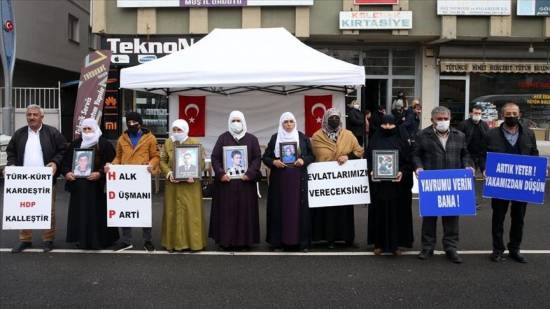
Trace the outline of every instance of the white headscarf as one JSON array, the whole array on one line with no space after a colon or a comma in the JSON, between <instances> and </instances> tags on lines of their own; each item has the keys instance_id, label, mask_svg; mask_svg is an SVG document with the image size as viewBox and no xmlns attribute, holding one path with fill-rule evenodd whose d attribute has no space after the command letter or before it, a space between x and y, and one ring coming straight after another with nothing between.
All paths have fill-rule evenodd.
<instances>
[{"instance_id":1,"label":"white headscarf","mask_svg":"<svg viewBox=\"0 0 550 309\"><path fill-rule=\"evenodd\" d=\"M274 151L275 153L275 157L280 158L280 143L290 142L294 142L299 143L299 137L296 120L294 115L290 112L286 112L281 115L279 123L278 132ZM283 126L285 120L293 120L295 124L294 128L291 132L287 132Z\"/></svg>"},{"instance_id":2,"label":"white headscarf","mask_svg":"<svg viewBox=\"0 0 550 309\"><path fill-rule=\"evenodd\" d=\"M172 124L170 133L170 137L173 142L177 141L182 143L185 142L188 138L189 130L189 126L187 122L185 120L181 119L176 119ZM182 136L175 136L172 130L175 127L180 129L183 131Z\"/></svg>"},{"instance_id":3,"label":"white headscarf","mask_svg":"<svg viewBox=\"0 0 550 309\"><path fill-rule=\"evenodd\" d=\"M97 144L99 139L102 134L102 132L99 127L96 120L92 118L87 118L82 121L80 125L80 130L82 139L81 148L88 148L93 146ZM93 132L89 133L84 133L82 129L84 128L87 127L92 128Z\"/></svg>"},{"instance_id":4,"label":"white headscarf","mask_svg":"<svg viewBox=\"0 0 550 309\"><path fill-rule=\"evenodd\" d=\"M228 129L233 138L238 141L239 140L246 134L247 130L247 128L245 118L243 113L239 111L232 111L229 116L228 121ZM240 119L240 120L242 124L242 131L240 132L235 132L232 128L231 124L233 119Z\"/></svg>"}]
</instances>

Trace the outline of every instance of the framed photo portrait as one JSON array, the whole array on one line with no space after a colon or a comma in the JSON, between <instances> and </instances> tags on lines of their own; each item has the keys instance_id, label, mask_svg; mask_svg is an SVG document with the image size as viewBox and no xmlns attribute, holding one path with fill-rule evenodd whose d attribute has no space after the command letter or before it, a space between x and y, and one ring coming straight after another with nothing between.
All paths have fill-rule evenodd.
<instances>
[{"instance_id":1,"label":"framed photo portrait","mask_svg":"<svg viewBox=\"0 0 550 309\"><path fill-rule=\"evenodd\" d=\"M380 180L391 180L396 179L399 171L398 154L398 150L373 150L373 179Z\"/></svg>"},{"instance_id":2,"label":"framed photo portrait","mask_svg":"<svg viewBox=\"0 0 550 309\"><path fill-rule=\"evenodd\" d=\"M294 164L298 158L298 154L297 143L295 142L288 142L284 143L279 143L280 148L280 152L281 160L284 164Z\"/></svg>"},{"instance_id":3,"label":"framed photo portrait","mask_svg":"<svg viewBox=\"0 0 550 309\"><path fill-rule=\"evenodd\" d=\"M73 150L73 165L72 172L76 178L85 178L90 176L93 170L94 166L94 161L95 149L84 149L78 148Z\"/></svg>"},{"instance_id":4,"label":"framed photo portrait","mask_svg":"<svg viewBox=\"0 0 550 309\"><path fill-rule=\"evenodd\" d=\"M246 172L248 168L248 155L246 146L223 146L223 167L227 175L231 178L241 178Z\"/></svg>"},{"instance_id":5,"label":"framed photo portrait","mask_svg":"<svg viewBox=\"0 0 550 309\"><path fill-rule=\"evenodd\" d=\"M174 150L173 163L173 168L174 174L173 176L175 180L186 180L189 178L200 178L201 174L200 165L200 145L193 145L190 144L186 145L179 145L175 146Z\"/></svg>"}]
</instances>

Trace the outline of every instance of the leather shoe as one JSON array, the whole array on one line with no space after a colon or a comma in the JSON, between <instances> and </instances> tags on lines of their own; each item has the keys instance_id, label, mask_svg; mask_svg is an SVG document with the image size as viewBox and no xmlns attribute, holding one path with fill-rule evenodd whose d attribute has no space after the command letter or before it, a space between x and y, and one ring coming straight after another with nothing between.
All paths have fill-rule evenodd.
<instances>
[{"instance_id":1,"label":"leather shoe","mask_svg":"<svg viewBox=\"0 0 550 309\"><path fill-rule=\"evenodd\" d=\"M511 259L519 263L527 263L527 262L526 258L519 253L519 251L510 251L509 256Z\"/></svg>"},{"instance_id":2,"label":"leather shoe","mask_svg":"<svg viewBox=\"0 0 550 309\"><path fill-rule=\"evenodd\" d=\"M433 250L427 249L422 249L418 255L417 258L422 260L426 260L430 257L433 256Z\"/></svg>"},{"instance_id":3,"label":"leather shoe","mask_svg":"<svg viewBox=\"0 0 550 309\"><path fill-rule=\"evenodd\" d=\"M459 264L463 262L462 258L459 256L457 252L453 250L448 250L450 251L446 251L446 255L448 259L452 262L456 264Z\"/></svg>"},{"instance_id":4,"label":"leather shoe","mask_svg":"<svg viewBox=\"0 0 550 309\"><path fill-rule=\"evenodd\" d=\"M18 246L13 248L11 251L13 253L19 253L23 251L28 248L30 248L32 247L32 243L30 242L20 242Z\"/></svg>"},{"instance_id":5,"label":"leather shoe","mask_svg":"<svg viewBox=\"0 0 550 309\"><path fill-rule=\"evenodd\" d=\"M502 262L506 260L502 253L503 252L493 252L490 256L490 260L497 263Z\"/></svg>"},{"instance_id":6,"label":"leather shoe","mask_svg":"<svg viewBox=\"0 0 550 309\"><path fill-rule=\"evenodd\" d=\"M43 246L43 252L46 253L52 251L54 247L53 242L54 241L44 241Z\"/></svg>"}]
</instances>

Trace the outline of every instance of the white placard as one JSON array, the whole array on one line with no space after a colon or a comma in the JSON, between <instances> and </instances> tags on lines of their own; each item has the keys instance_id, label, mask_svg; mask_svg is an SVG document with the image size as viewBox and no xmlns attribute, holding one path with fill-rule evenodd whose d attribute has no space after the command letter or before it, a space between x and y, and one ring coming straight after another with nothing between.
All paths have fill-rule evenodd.
<instances>
[{"instance_id":1,"label":"white placard","mask_svg":"<svg viewBox=\"0 0 550 309\"><path fill-rule=\"evenodd\" d=\"M152 227L152 210L151 175L147 170L147 165L111 165L109 171L106 176L107 182L107 227Z\"/></svg>"},{"instance_id":2,"label":"white placard","mask_svg":"<svg viewBox=\"0 0 550 309\"><path fill-rule=\"evenodd\" d=\"M412 29L412 11L341 11L339 25L340 29L369 29L373 30L396 29Z\"/></svg>"},{"instance_id":3,"label":"white placard","mask_svg":"<svg viewBox=\"0 0 550 309\"><path fill-rule=\"evenodd\" d=\"M52 187L52 167L33 167L7 166L5 169L5 175L3 209L3 229L7 230L12 229L51 229Z\"/></svg>"},{"instance_id":4,"label":"white placard","mask_svg":"<svg viewBox=\"0 0 550 309\"><path fill-rule=\"evenodd\" d=\"M308 199L310 208L347 205L366 204L370 203L370 193L368 177L367 162L364 158L355 160L348 160L344 165L339 165L336 161L312 163L308 167Z\"/></svg>"},{"instance_id":5,"label":"white placard","mask_svg":"<svg viewBox=\"0 0 550 309\"><path fill-rule=\"evenodd\" d=\"M457 15L480 16L504 16L511 15L511 0L437 0L437 15Z\"/></svg>"}]
</instances>

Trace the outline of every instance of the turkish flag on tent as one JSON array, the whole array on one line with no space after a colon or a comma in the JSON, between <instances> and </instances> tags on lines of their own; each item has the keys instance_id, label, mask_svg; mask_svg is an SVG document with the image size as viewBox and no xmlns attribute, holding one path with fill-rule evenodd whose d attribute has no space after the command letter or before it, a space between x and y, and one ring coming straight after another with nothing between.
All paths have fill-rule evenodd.
<instances>
[{"instance_id":1,"label":"turkish flag on tent","mask_svg":"<svg viewBox=\"0 0 550 309\"><path fill-rule=\"evenodd\" d=\"M323 116L326 110L332 107L332 95L325 95L321 96L305 96L305 134L310 138L315 132L321 128Z\"/></svg>"},{"instance_id":2,"label":"turkish flag on tent","mask_svg":"<svg viewBox=\"0 0 550 309\"><path fill-rule=\"evenodd\" d=\"M196 137L205 137L205 121L206 117L205 100L205 96L179 96L179 119L185 119L189 125L189 136Z\"/></svg>"}]
</instances>

